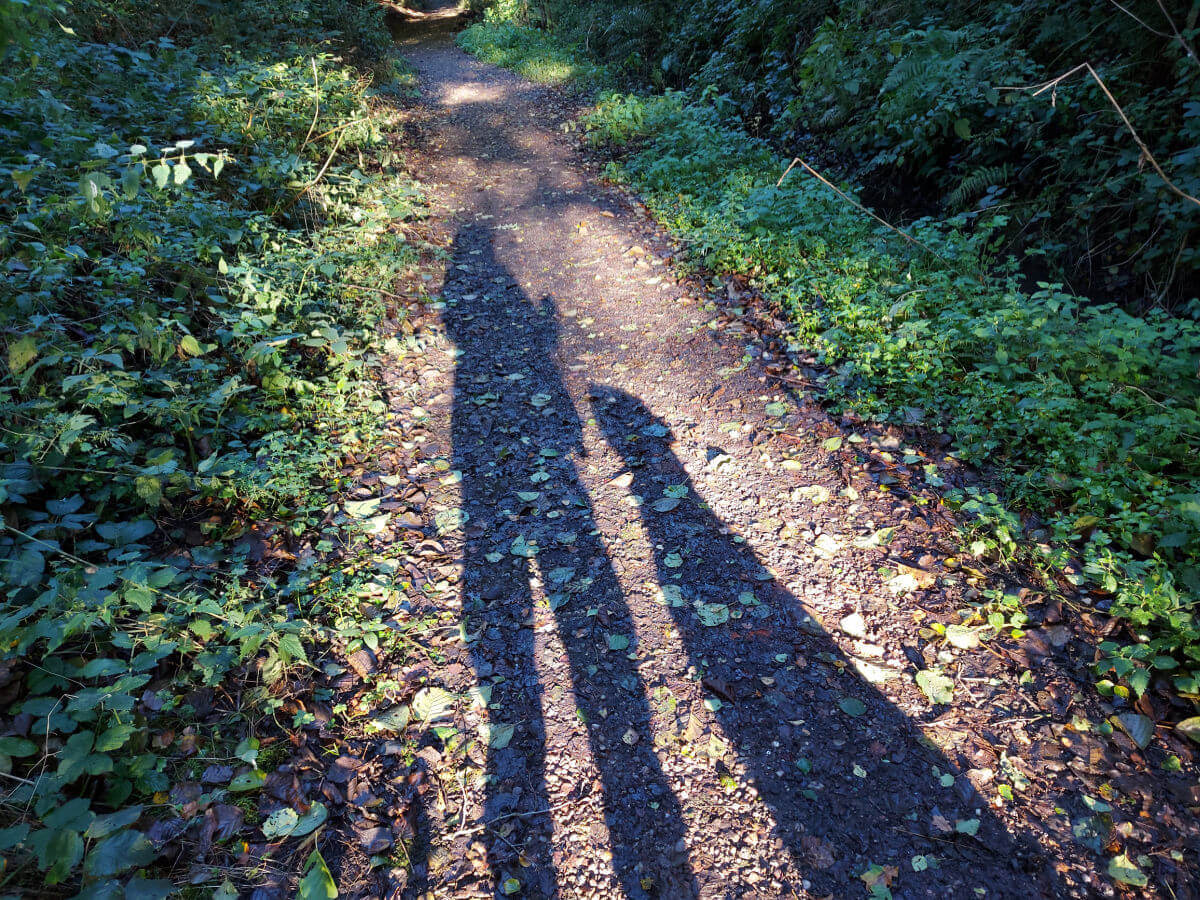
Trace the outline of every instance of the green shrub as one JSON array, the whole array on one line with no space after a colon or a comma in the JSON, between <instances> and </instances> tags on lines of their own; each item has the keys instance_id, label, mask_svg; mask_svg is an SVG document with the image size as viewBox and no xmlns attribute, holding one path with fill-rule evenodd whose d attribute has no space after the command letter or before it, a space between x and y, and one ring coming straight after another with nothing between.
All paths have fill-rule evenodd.
<instances>
[{"instance_id":1,"label":"green shrub","mask_svg":"<svg viewBox=\"0 0 1200 900\"><path fill-rule=\"evenodd\" d=\"M311 615L322 594L305 587L314 572L292 571L290 585L252 570L243 536L253 526L300 535L323 517L346 442L366 437L385 409L372 379L382 308L349 284L382 284L412 263L414 254L390 230L392 220L413 214L420 199L412 182L385 174L390 157L367 73L391 69L379 13L370 6L326 0L199 2L178 7L139 0L86 0L51 12L3 0L1 22L18 21L0 77L0 330L4 346L0 377L0 675L6 688L0 768L9 778L0 850L42 872L37 879L99 891L134 876L139 896L161 895L171 884L138 877L157 855L143 834L189 754L229 757L241 739L240 764L254 764L248 724L279 708L271 687L306 658L305 644L321 631ZM239 713L202 722L194 709L196 692L217 687L233 673L246 684ZM286 597L305 590L304 612Z\"/></svg>"},{"instance_id":2,"label":"green shrub","mask_svg":"<svg viewBox=\"0 0 1200 900\"><path fill-rule=\"evenodd\" d=\"M1190 0L1160 5L1153 0L1121 4L1069 3L1050 10L1042 0L972 3L815 3L798 0L701 0L683 5L662 0L506 1L492 8L491 24L541 25L635 85L713 93L726 113L753 134L768 136L782 155L802 152L859 179L888 208L890 217L967 213L990 222L999 211L1007 218L999 237L1041 256L1030 268L1068 278L1091 294L1117 298L1136 310L1162 305L1188 311L1200 273L1200 207L1170 190L1149 164L1098 84L1083 74L1038 97L1021 88L1045 82L1088 60L1094 65L1171 178L1182 190L1200 198L1200 69L1191 50L1200 38L1200 7ZM509 43L541 38L508 36Z\"/></svg>"},{"instance_id":3,"label":"green shrub","mask_svg":"<svg viewBox=\"0 0 1200 900\"><path fill-rule=\"evenodd\" d=\"M1128 619L1144 641L1111 654L1135 659L1107 663L1143 691L1153 668L1178 674L1178 688L1191 694L1200 659L1200 634L1191 599L1200 585L1200 464L1193 450L1200 431L1200 324L1155 312L1138 318L1111 304L1088 303L1050 283L1027 292L990 250L989 233L1003 221L967 233L955 223L918 222L912 233L937 256L902 242L816 180L797 174L776 188L784 163L767 146L724 124L712 107L670 92L662 97L611 96L586 120L592 142L636 148L614 173L633 182L657 214L713 269L747 274L794 317L797 340L817 348L836 374L829 385L832 398L879 419L934 425L951 432L962 458L997 468L1013 502L1043 518L1054 540L1077 548L1093 581L1113 596L1112 610Z\"/></svg>"}]
</instances>

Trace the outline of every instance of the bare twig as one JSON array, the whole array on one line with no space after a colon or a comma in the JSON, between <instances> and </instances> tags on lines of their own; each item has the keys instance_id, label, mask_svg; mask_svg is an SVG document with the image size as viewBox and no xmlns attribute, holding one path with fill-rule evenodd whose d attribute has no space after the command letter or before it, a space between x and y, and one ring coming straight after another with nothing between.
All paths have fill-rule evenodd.
<instances>
[{"instance_id":1,"label":"bare twig","mask_svg":"<svg viewBox=\"0 0 1200 900\"><path fill-rule=\"evenodd\" d=\"M1064 81L1081 72L1085 72L1096 82L1115 110L1138 146L1146 160L1172 192L1200 207L1200 199L1188 193L1176 185L1165 172L1141 137L1108 87L1089 62L1083 62L1058 77L1039 85L1003 88L1003 90L1022 91L1030 90L1035 97L1051 90L1052 106L1055 100L1057 88Z\"/></svg>"},{"instance_id":2,"label":"bare twig","mask_svg":"<svg viewBox=\"0 0 1200 900\"><path fill-rule=\"evenodd\" d=\"M1162 0L1157 0L1158 5L1171 28L1174 38L1181 46L1186 54L1195 64L1200 65L1200 59L1190 44L1185 40L1168 11Z\"/></svg>"},{"instance_id":3,"label":"bare twig","mask_svg":"<svg viewBox=\"0 0 1200 900\"><path fill-rule=\"evenodd\" d=\"M1157 36L1170 39L1172 35L1166 32L1163 32L1155 28L1146 22L1129 9L1117 2L1117 0L1108 0L1111 4L1144 27L1146 29Z\"/></svg>"},{"instance_id":4,"label":"bare twig","mask_svg":"<svg viewBox=\"0 0 1200 900\"><path fill-rule=\"evenodd\" d=\"M551 808L547 808L523 812L517 812L499 816L481 824L473 827L459 830L447 836L444 840L451 841L459 837L477 833L484 831L495 824L508 819L551 813Z\"/></svg>"},{"instance_id":5,"label":"bare twig","mask_svg":"<svg viewBox=\"0 0 1200 900\"><path fill-rule=\"evenodd\" d=\"M309 141L317 124L320 110L320 99L319 76L315 56L311 60L314 78L314 109L313 118L307 133L300 146L301 152Z\"/></svg>"}]
</instances>

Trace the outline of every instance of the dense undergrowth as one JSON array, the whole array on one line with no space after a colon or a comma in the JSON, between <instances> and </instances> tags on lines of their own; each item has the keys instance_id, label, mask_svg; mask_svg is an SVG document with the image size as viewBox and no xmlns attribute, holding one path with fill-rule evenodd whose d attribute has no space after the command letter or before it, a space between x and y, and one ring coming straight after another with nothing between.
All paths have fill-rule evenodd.
<instances>
[{"instance_id":1,"label":"dense undergrowth","mask_svg":"<svg viewBox=\"0 0 1200 900\"><path fill-rule=\"evenodd\" d=\"M977 493L958 498L989 531L989 552L1006 556L1031 553L1041 564L1089 584L1096 603L1128 621L1131 636L1105 644L1097 671L1103 688L1123 698L1146 691L1155 681L1183 696L1200 697L1200 626L1193 607L1200 584L1200 462L1195 451L1200 435L1200 328L1194 320L1152 312L1141 317L1077 297L1053 283L1025 289L1015 259L996 253L994 237L1005 221L920 220L910 230L920 245L902 240L820 182L796 169L778 186L787 165L766 140L750 137L722 108L720 97L667 92L659 96L607 94L585 121L591 143L624 150L609 172L635 185L659 219L684 240L696 257L717 271L743 273L792 316L794 341L816 349L832 370L829 397L879 419L948 430L961 457L995 470L1019 519L991 494ZM484 57L536 74L548 54L554 78L575 70L591 83L604 72L546 32L520 27L500 6L462 36L462 43Z\"/></svg>"},{"instance_id":2,"label":"dense undergrowth","mask_svg":"<svg viewBox=\"0 0 1200 900\"><path fill-rule=\"evenodd\" d=\"M1090 63L1178 191L1200 199L1200 2L1193 0L1134 0L1124 3L982 0L978 2L815 3L802 0L701 0L684 4L661 0L504 0L495 7L508 23L542 25L623 77L646 87L707 92L726 114L788 156L805 155L859 181L890 218L956 214L1005 219L995 235L1015 248L1039 255L1026 266L1074 285L1078 293L1116 298L1135 310L1162 305L1191 310L1200 273L1200 204L1173 191L1151 164L1101 85L1078 65ZM1075 74L1037 96L1034 88L1074 70Z\"/></svg>"},{"instance_id":3,"label":"dense undergrowth","mask_svg":"<svg viewBox=\"0 0 1200 900\"><path fill-rule=\"evenodd\" d=\"M2 372L0 379L0 550L3 596L0 606L0 893L84 892L81 896L163 897L178 879L223 881L219 851L209 848L168 872L156 858L198 821L171 789L209 766L204 799L252 809L267 766L259 754L260 724L302 725L281 711L283 676L308 661L307 647L344 614L342 640L361 640L351 613L337 613L347 586L320 562L345 535L329 508L346 446L368 441L385 408L371 377L383 344L379 296L353 286L387 284L415 258L390 222L418 212L418 188L396 172L381 131L390 112L380 96L406 83L375 7L341 0L243 0L161 4L140 0L80 0L60 7L0 0L0 221ZM309 859L313 897L327 880L319 855ZM226 820L200 844L240 840Z\"/></svg>"}]
</instances>

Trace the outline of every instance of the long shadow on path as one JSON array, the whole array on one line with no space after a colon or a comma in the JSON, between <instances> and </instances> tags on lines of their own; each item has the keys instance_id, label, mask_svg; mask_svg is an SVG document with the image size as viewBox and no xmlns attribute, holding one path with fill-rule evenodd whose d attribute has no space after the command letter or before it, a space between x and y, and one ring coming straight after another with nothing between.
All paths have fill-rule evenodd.
<instances>
[{"instance_id":1,"label":"long shadow on path","mask_svg":"<svg viewBox=\"0 0 1200 900\"><path fill-rule=\"evenodd\" d=\"M713 718L776 820L775 835L792 853L816 894L842 895L871 863L898 868L896 896L1057 896L1055 875L1027 840L1012 837L961 773L949 786L941 778L957 768L921 741L916 728L889 700L858 675L838 647L803 610L798 600L776 582L754 553L699 500L687 470L670 449L671 430L637 398L617 389L592 387L594 418L633 476L629 491L642 498L642 521L653 556L653 568L691 667L711 698L719 703ZM652 506L668 486L688 500L667 512L656 512Z\"/></svg>"},{"instance_id":2,"label":"long shadow on path","mask_svg":"<svg viewBox=\"0 0 1200 900\"><path fill-rule=\"evenodd\" d=\"M627 897L647 896L645 885L652 885L664 896L692 898L697 892L687 861L680 809L648 740L629 744L629 731L650 735L650 711L633 662L612 636L631 636L635 631L610 562L600 542L586 490L575 478L571 459L583 451L580 422L556 365L556 311L551 301L526 298L493 256L491 232L474 226L459 232L452 257L469 270L448 281L446 294L464 297L445 312L444 321L458 352L452 419L454 469L463 473L461 491L467 538L464 551L464 616L478 682L490 696L493 724L486 769L489 781L483 821L505 823L488 831L488 859L498 885L516 876L527 896L551 896L559 886L551 851L552 822L548 814L546 725L541 714L547 687L538 671L547 647L537 644L537 602L547 578L587 595L556 608L552 620L567 654L571 692L587 729L589 749L599 774L603 809L618 877Z\"/></svg>"}]
</instances>

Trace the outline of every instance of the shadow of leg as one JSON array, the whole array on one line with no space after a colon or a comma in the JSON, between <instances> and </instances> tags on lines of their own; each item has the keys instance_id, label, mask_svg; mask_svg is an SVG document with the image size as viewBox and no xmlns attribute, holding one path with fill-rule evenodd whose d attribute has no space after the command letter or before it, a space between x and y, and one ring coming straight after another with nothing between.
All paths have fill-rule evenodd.
<instances>
[{"instance_id":1,"label":"shadow of leg","mask_svg":"<svg viewBox=\"0 0 1200 900\"><path fill-rule=\"evenodd\" d=\"M597 423L632 475L629 491L642 498L641 515L659 583L687 655L709 697L711 732L730 742L737 761L772 811L775 832L818 893L842 893L872 865L904 865L906 896L969 896L981 888L990 896L1054 896L1054 879L1028 841L1010 834L965 776L951 774L960 768L933 749L904 714L864 676L755 555L699 498L686 469L671 451L671 431L636 398L616 389L592 388ZM669 486L671 498L685 498L681 504L656 504Z\"/></svg>"},{"instance_id":2,"label":"shadow of leg","mask_svg":"<svg viewBox=\"0 0 1200 900\"><path fill-rule=\"evenodd\" d=\"M601 881L608 865L626 897L694 897L697 893L688 863L681 809L662 771L651 740L650 711L636 664L634 623L598 533L591 507L570 459L582 449L581 424L556 364L556 313L550 300L530 302L495 261L489 231L476 227L459 232L453 258L470 274L456 275L446 292L460 298L443 317L458 353L452 421L453 477L459 478L467 538L463 559L463 608L478 685L487 696L490 720L484 836L492 875L500 889L520 887L528 896L548 896L564 877L578 878L589 867ZM602 805L605 834L591 835L584 855L556 867L550 839L594 798ZM572 790L552 813L547 777L560 768ZM548 705L556 721L543 719Z\"/></svg>"}]
</instances>

